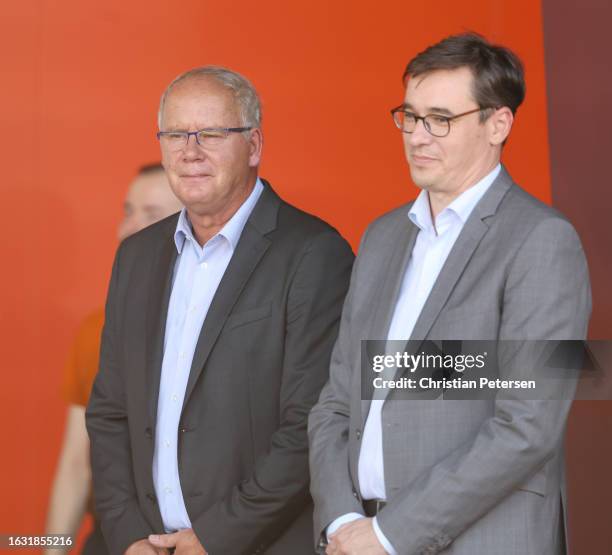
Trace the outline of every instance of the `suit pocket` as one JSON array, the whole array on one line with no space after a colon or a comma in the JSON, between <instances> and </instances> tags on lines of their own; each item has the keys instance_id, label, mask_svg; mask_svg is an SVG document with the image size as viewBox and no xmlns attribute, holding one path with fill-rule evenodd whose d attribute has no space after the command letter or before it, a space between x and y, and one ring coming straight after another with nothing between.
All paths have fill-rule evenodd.
<instances>
[{"instance_id":1,"label":"suit pocket","mask_svg":"<svg viewBox=\"0 0 612 555\"><path fill-rule=\"evenodd\" d=\"M253 322L261 320L270 316L272 312L272 302L265 303L266 304L236 313L230 315L227 320L226 325L226 329L230 330Z\"/></svg>"}]
</instances>

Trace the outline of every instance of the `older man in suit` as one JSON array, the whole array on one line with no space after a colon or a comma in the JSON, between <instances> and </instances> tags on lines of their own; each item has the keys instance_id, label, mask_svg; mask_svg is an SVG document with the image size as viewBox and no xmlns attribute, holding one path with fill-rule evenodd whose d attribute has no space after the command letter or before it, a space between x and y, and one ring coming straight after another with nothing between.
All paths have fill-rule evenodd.
<instances>
[{"instance_id":1,"label":"older man in suit","mask_svg":"<svg viewBox=\"0 0 612 555\"><path fill-rule=\"evenodd\" d=\"M391 112L402 135L413 182L422 189L416 200L379 218L366 231L356 260L331 365L330 378L310 416L312 494L315 501L315 538L328 554L384 554L539 555L564 553L563 435L570 399L529 400L512 390L489 400L399 400L396 391L371 401L361 398L361 339L416 340L513 340L584 339L590 312L590 292L586 259L575 231L563 216L519 188L500 164L502 149L525 91L522 66L515 54L472 33L448 37L419 54L408 64L404 77L406 88L404 103Z\"/></svg>"},{"instance_id":2,"label":"older man in suit","mask_svg":"<svg viewBox=\"0 0 612 555\"><path fill-rule=\"evenodd\" d=\"M99 370L87 411L96 504L110 553L133 555L159 553L191 554L312 553L312 506L308 491L307 416L328 376L329 361L353 259L350 247L331 226L284 203L257 173L262 147L259 100L251 84L243 76L223 68L204 66L175 78L162 97L159 118L162 159L171 187L186 209L125 240L117 252L109 288Z\"/></svg>"}]
</instances>

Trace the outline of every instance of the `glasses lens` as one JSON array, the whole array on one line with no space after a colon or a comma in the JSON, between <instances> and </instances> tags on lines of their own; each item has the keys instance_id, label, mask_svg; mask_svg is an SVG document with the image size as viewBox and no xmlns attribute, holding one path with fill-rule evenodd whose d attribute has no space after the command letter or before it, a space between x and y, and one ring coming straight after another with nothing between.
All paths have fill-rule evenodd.
<instances>
[{"instance_id":1,"label":"glasses lens","mask_svg":"<svg viewBox=\"0 0 612 555\"><path fill-rule=\"evenodd\" d=\"M408 133L412 133L416 126L416 118L413 113L402 110L397 111L393 112L393 116L395 123L398 128L404 132Z\"/></svg>"},{"instance_id":2,"label":"glasses lens","mask_svg":"<svg viewBox=\"0 0 612 555\"><path fill-rule=\"evenodd\" d=\"M401 130L403 127L403 112L401 111L393 111L392 114L393 119L396 126Z\"/></svg>"},{"instance_id":3,"label":"glasses lens","mask_svg":"<svg viewBox=\"0 0 612 555\"><path fill-rule=\"evenodd\" d=\"M205 147L210 146L214 146L218 145L227 137L227 133L222 130L215 130L211 129L209 130L203 130L198 133L198 141L201 146Z\"/></svg>"},{"instance_id":4,"label":"glasses lens","mask_svg":"<svg viewBox=\"0 0 612 555\"><path fill-rule=\"evenodd\" d=\"M177 132L178 133L165 133L160 136L160 142L169 150L174 151L182 149L186 143L186 134Z\"/></svg>"},{"instance_id":5,"label":"glasses lens","mask_svg":"<svg viewBox=\"0 0 612 555\"><path fill-rule=\"evenodd\" d=\"M424 120L424 123L428 131L433 135L437 137L444 137L449 133L450 129L450 124L449 119L443 116L433 115L427 115Z\"/></svg>"}]
</instances>

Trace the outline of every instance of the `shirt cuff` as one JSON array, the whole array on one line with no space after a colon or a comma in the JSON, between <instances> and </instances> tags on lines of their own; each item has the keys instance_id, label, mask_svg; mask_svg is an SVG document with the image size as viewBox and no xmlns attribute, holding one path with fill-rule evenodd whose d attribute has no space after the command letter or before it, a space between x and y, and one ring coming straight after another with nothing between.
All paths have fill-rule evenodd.
<instances>
[{"instance_id":1,"label":"shirt cuff","mask_svg":"<svg viewBox=\"0 0 612 555\"><path fill-rule=\"evenodd\" d=\"M377 518L375 516L372 520L373 528L378 540L389 555L398 555L398 553L381 530L377 522Z\"/></svg>"},{"instance_id":2,"label":"shirt cuff","mask_svg":"<svg viewBox=\"0 0 612 555\"><path fill-rule=\"evenodd\" d=\"M352 512L343 515L337 518L329 524L326 530L326 535L329 542L329 537L339 529L343 525L349 522L360 519L365 518L365 516L359 513Z\"/></svg>"}]
</instances>

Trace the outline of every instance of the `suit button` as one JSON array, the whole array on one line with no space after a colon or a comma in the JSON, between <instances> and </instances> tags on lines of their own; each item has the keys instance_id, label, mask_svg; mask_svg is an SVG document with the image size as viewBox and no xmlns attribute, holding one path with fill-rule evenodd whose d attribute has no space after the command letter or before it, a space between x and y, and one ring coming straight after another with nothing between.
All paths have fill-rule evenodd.
<instances>
[{"instance_id":1,"label":"suit button","mask_svg":"<svg viewBox=\"0 0 612 555\"><path fill-rule=\"evenodd\" d=\"M356 431L356 438L359 440L361 437L361 431L362 430L358 429Z\"/></svg>"},{"instance_id":2,"label":"suit button","mask_svg":"<svg viewBox=\"0 0 612 555\"><path fill-rule=\"evenodd\" d=\"M356 490L354 489L353 488L352 493L355 498L358 498L358 495Z\"/></svg>"},{"instance_id":3,"label":"suit button","mask_svg":"<svg viewBox=\"0 0 612 555\"><path fill-rule=\"evenodd\" d=\"M152 438L152 429L149 427L148 426L145 430L145 436L148 438Z\"/></svg>"},{"instance_id":4,"label":"suit button","mask_svg":"<svg viewBox=\"0 0 612 555\"><path fill-rule=\"evenodd\" d=\"M155 495L151 493L147 493L146 497L152 502L150 503L156 504L157 501Z\"/></svg>"}]
</instances>

